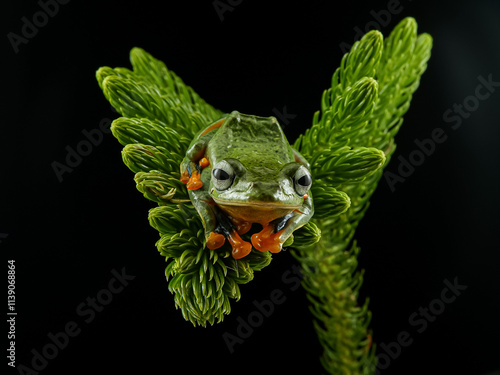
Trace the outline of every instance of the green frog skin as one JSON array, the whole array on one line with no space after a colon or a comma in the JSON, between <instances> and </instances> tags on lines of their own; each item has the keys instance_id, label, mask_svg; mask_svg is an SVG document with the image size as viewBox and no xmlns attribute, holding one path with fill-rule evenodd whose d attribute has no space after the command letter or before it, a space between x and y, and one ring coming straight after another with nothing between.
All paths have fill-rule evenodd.
<instances>
[{"instance_id":1,"label":"green frog skin","mask_svg":"<svg viewBox=\"0 0 500 375\"><path fill-rule=\"evenodd\" d=\"M235 111L211 124L197 134L191 143L180 167L181 181L186 183L191 201L201 217L204 226L207 248L214 250L222 246L227 238L232 247L232 256L236 259L243 258L251 252L252 246L259 251L269 251L275 253L281 251L284 242L291 236L294 231L307 223L314 213L313 200L309 191L312 182L309 164L298 152L291 147L275 117L262 117L247 115ZM239 236L249 231L253 223L261 224L263 228L260 232L252 235L250 244Z\"/></svg>"}]
</instances>

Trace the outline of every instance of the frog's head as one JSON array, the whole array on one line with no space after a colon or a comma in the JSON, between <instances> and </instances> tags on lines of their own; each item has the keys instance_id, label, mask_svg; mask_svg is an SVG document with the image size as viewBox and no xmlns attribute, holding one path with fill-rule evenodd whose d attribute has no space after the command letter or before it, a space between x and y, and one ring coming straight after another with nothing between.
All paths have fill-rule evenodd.
<instances>
[{"instance_id":1,"label":"frog's head","mask_svg":"<svg viewBox=\"0 0 500 375\"><path fill-rule=\"evenodd\" d=\"M233 217L254 223L265 224L290 213L295 210L300 210L308 196L308 192L312 182L309 170L300 163L294 162L273 165L263 157L255 160L251 165L245 165L239 160L230 158L221 160L214 165L211 173L210 194L217 205L224 211Z\"/></svg>"}]
</instances>

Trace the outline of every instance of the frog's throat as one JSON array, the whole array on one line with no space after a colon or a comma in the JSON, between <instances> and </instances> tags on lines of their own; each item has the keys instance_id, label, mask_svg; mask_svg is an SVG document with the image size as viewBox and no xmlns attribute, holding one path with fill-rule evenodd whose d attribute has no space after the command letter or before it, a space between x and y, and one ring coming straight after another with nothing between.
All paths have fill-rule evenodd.
<instances>
[{"instance_id":1,"label":"frog's throat","mask_svg":"<svg viewBox=\"0 0 500 375\"><path fill-rule=\"evenodd\" d=\"M222 210L232 217L253 223L259 223L264 225L274 220L285 216L301 207L300 205L285 205L277 203L267 202L228 202L214 198L214 200Z\"/></svg>"}]
</instances>

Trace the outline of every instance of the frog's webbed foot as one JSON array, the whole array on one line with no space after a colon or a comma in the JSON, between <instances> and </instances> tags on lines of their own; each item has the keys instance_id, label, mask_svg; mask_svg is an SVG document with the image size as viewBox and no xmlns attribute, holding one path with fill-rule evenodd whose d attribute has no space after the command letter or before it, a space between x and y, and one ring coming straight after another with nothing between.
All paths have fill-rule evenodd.
<instances>
[{"instance_id":1,"label":"frog's webbed foot","mask_svg":"<svg viewBox=\"0 0 500 375\"><path fill-rule=\"evenodd\" d=\"M206 247L207 247L211 250L215 250L221 247L222 247L225 242L225 238L222 234L214 232L211 232L206 241Z\"/></svg>"},{"instance_id":2,"label":"frog's webbed foot","mask_svg":"<svg viewBox=\"0 0 500 375\"><path fill-rule=\"evenodd\" d=\"M280 238L282 234L283 230L279 230L278 232L275 232L276 225L272 223L267 223L269 224L264 225L262 231L259 232L252 235L251 240L254 247L258 250L263 252L268 251L272 253L277 253L281 251L282 247L282 243Z\"/></svg>"},{"instance_id":3,"label":"frog's webbed foot","mask_svg":"<svg viewBox=\"0 0 500 375\"><path fill-rule=\"evenodd\" d=\"M261 252L268 251L272 253L279 253L282 249L283 245L297 227L297 222L303 220L303 214L298 212L293 212L269 223L264 225L262 230L258 233L253 234L251 240L254 247Z\"/></svg>"},{"instance_id":4,"label":"frog's webbed foot","mask_svg":"<svg viewBox=\"0 0 500 375\"><path fill-rule=\"evenodd\" d=\"M181 166L181 182L185 183L188 190L198 190L203 186L203 182L201 180L201 173L202 169L209 165L209 161L206 157L202 157L198 162L190 161L184 162Z\"/></svg>"},{"instance_id":5,"label":"frog's webbed foot","mask_svg":"<svg viewBox=\"0 0 500 375\"><path fill-rule=\"evenodd\" d=\"M246 233L251 229L252 225L252 223L244 220L232 217L228 215L228 217L231 221L234 227L239 235L242 235Z\"/></svg>"},{"instance_id":6,"label":"frog's webbed foot","mask_svg":"<svg viewBox=\"0 0 500 375\"><path fill-rule=\"evenodd\" d=\"M237 259L241 259L247 255L251 252L252 246L249 242L242 240L240 236L246 233L251 229L252 223L250 222L235 218L228 215L228 219L231 221L232 225L231 224L232 230L228 232L228 239L233 249L232 254L233 258Z\"/></svg>"},{"instance_id":7,"label":"frog's webbed foot","mask_svg":"<svg viewBox=\"0 0 500 375\"><path fill-rule=\"evenodd\" d=\"M234 259L240 259L246 256L251 252L252 246L249 242L243 240L235 229L232 229L232 231L227 232L227 236L228 240L232 247L232 255ZM211 232L206 242L206 246L210 249L213 250L220 248L225 242L225 236L222 234L214 232Z\"/></svg>"},{"instance_id":8,"label":"frog's webbed foot","mask_svg":"<svg viewBox=\"0 0 500 375\"><path fill-rule=\"evenodd\" d=\"M232 247L232 255L234 259L240 259L248 255L252 251L252 246L249 242L242 240L237 231L234 230L228 234L228 239Z\"/></svg>"},{"instance_id":9,"label":"frog's webbed foot","mask_svg":"<svg viewBox=\"0 0 500 375\"><path fill-rule=\"evenodd\" d=\"M252 246L250 243L241 239L240 234L246 233L251 227L251 223L235 219L231 217L227 217L224 213L218 212L217 215L217 227L215 231L210 233L205 244L209 249L214 250L220 248L225 242L225 238L227 238L232 247L232 255L234 259L240 259L246 256L251 252Z\"/></svg>"}]
</instances>

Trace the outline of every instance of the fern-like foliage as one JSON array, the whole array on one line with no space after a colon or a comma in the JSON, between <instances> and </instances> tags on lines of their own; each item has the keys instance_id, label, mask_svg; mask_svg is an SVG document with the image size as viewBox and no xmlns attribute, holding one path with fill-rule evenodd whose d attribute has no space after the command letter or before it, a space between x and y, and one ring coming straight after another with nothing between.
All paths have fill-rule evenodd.
<instances>
[{"instance_id":1,"label":"fern-like foliage","mask_svg":"<svg viewBox=\"0 0 500 375\"><path fill-rule=\"evenodd\" d=\"M212 107L201 98L163 63L141 49L133 48L129 56L133 69L102 67L96 73L98 83L110 104L123 116L112 122L111 132L123 146L122 157L125 164L134 173L137 188L145 197L159 205L149 211L149 224L159 231L160 238L156 244L158 250L168 263L165 270L169 291L173 293L176 307L181 309L184 318L194 324L203 326L221 321L231 310L230 299L238 300L241 296L239 285L253 280L254 272L260 270L271 262L271 253L254 251L246 257L237 261L232 258L229 244L216 251L206 249L201 220L189 199L185 185L180 182L180 164L192 139L200 129L220 118L224 113ZM310 244L319 239L317 232L311 231L311 225L303 231L304 235L294 237L298 244Z\"/></svg>"},{"instance_id":2,"label":"fern-like foliage","mask_svg":"<svg viewBox=\"0 0 500 375\"><path fill-rule=\"evenodd\" d=\"M314 114L312 127L298 138L293 146L310 162L313 181L311 190L315 207L315 215L309 223L296 232L284 245L294 248L293 254L300 262L305 276L303 284L309 299L317 333L324 350L320 360L329 374L373 374L375 370L375 346L371 346L369 303L358 304L358 292L362 282L362 272L357 270L357 257L359 250L353 238L356 227L368 208L369 200L395 148L394 137L402 123L402 117L407 110L430 55L432 40L428 34L417 35L415 19L405 18L385 41L379 31L368 32L343 58L332 78L331 87L323 93L320 110ZM271 262L271 253L253 251L246 257L237 261L232 258L229 245L215 251L206 249L201 220L189 199L185 185L180 182L179 166L192 139L199 130L225 114L208 104L161 62L139 48L133 48L130 57L133 69L102 67L97 72L97 80L109 102L123 116L114 121L111 128L113 134L124 147L122 154L124 163L134 172L137 189L157 205L149 211L149 223L161 234L156 246L167 263L165 274L177 308L180 308L185 319L202 326L221 321L231 311L230 300L242 297L239 286L252 280L255 271L261 270Z\"/></svg>"},{"instance_id":3,"label":"fern-like foliage","mask_svg":"<svg viewBox=\"0 0 500 375\"><path fill-rule=\"evenodd\" d=\"M312 127L299 137L294 146L310 161L314 180L312 191L315 201L316 213L312 220L322 232L321 240L313 246L297 247L294 254L300 261L305 277L303 283L311 303L311 310L315 318L315 327L320 341L324 349L321 359L324 368L331 374L374 374L376 365L375 350L368 327L371 317L366 300L363 305L358 305L358 293L364 274L357 270L357 256L360 250L353 238L356 227L368 208L370 198L395 148L394 137L402 123L404 114L408 110L413 92L418 88L420 77L426 68L432 45L432 38L426 34L417 35L417 26L414 18L406 18L398 24L386 40L379 31L371 31L355 44L350 52L344 55L340 66L333 75L331 87L323 93L320 111L315 113Z\"/></svg>"}]
</instances>

